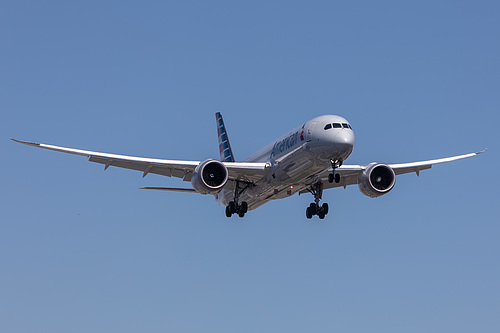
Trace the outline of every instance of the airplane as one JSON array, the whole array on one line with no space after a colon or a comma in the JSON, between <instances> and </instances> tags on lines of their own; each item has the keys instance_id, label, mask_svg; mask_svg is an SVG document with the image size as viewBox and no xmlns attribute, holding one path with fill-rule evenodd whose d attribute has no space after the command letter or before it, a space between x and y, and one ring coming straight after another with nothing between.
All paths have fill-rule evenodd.
<instances>
[{"instance_id":1,"label":"airplane","mask_svg":"<svg viewBox=\"0 0 500 333\"><path fill-rule=\"evenodd\" d=\"M103 164L106 171L110 166L142 171L144 177L150 173L179 178L192 183L190 188L156 187L144 187L140 189L195 193L215 196L216 201L224 207L226 216L230 217L235 214L243 218L248 211L255 209L272 200L286 198L296 194L311 193L315 200L306 209L306 218L311 219L314 215L323 220L330 210L327 203L321 203L323 190L357 184L362 194L373 198L387 194L393 189L397 175L415 172L418 176L421 170L431 169L432 165L454 161L478 155L486 151L424 161L394 164L372 163L365 165L347 165L343 163L353 151L355 140L353 128L345 118L335 115L323 115L310 120L266 146L241 162L235 160L221 113L216 112L216 119L220 157L220 161L213 159L202 161L188 161L147 158L104 153L11 139L16 142L40 148L77 155L86 156L90 162Z\"/></svg>"}]
</instances>

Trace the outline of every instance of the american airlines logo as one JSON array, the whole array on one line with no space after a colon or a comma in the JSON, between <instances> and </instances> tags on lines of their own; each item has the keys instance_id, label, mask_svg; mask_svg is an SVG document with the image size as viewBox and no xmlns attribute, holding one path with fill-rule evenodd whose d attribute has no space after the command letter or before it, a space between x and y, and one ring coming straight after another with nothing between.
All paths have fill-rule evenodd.
<instances>
[{"instance_id":1,"label":"american airlines logo","mask_svg":"<svg viewBox=\"0 0 500 333\"><path fill-rule=\"evenodd\" d=\"M275 157L278 156L284 152L289 150L297 144L299 140L299 136L301 141L305 140L304 139L303 134L303 130L301 134L297 131L286 138L282 140L275 143L272 150L271 157Z\"/></svg>"}]
</instances>

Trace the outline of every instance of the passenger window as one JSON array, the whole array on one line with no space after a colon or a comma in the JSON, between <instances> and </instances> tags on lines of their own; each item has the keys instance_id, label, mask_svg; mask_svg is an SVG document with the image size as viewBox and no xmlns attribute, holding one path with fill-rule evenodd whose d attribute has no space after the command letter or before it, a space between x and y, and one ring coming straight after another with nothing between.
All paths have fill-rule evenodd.
<instances>
[{"instance_id":1,"label":"passenger window","mask_svg":"<svg viewBox=\"0 0 500 333\"><path fill-rule=\"evenodd\" d=\"M339 123L333 123L333 128L342 128L341 124Z\"/></svg>"},{"instance_id":2,"label":"passenger window","mask_svg":"<svg viewBox=\"0 0 500 333\"><path fill-rule=\"evenodd\" d=\"M324 128L324 130L327 130L332 128L332 125L331 124L327 124Z\"/></svg>"}]
</instances>

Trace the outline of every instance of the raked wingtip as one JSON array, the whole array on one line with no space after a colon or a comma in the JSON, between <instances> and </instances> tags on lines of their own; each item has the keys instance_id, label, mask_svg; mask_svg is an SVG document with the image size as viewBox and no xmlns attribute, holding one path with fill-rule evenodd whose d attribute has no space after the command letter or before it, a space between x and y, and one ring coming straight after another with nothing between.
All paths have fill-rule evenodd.
<instances>
[{"instance_id":1,"label":"raked wingtip","mask_svg":"<svg viewBox=\"0 0 500 333\"><path fill-rule=\"evenodd\" d=\"M15 142L27 145L34 146L41 146L39 145L41 144L32 142L19 140L12 138L9 139Z\"/></svg>"}]
</instances>

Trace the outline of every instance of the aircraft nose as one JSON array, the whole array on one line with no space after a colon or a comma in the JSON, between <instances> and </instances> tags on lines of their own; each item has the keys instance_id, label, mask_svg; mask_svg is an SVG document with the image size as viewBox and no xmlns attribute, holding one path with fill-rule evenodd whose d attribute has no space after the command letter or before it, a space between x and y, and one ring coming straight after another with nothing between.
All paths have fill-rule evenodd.
<instances>
[{"instance_id":1,"label":"aircraft nose","mask_svg":"<svg viewBox=\"0 0 500 333\"><path fill-rule=\"evenodd\" d=\"M342 129L335 137L335 145L337 149L345 151L354 149L353 148L355 139L352 130Z\"/></svg>"}]
</instances>

